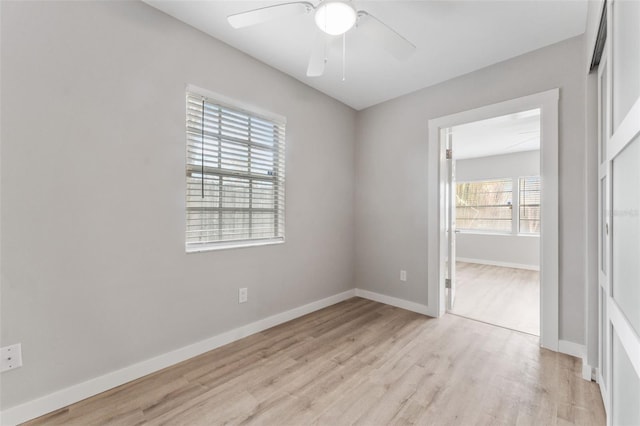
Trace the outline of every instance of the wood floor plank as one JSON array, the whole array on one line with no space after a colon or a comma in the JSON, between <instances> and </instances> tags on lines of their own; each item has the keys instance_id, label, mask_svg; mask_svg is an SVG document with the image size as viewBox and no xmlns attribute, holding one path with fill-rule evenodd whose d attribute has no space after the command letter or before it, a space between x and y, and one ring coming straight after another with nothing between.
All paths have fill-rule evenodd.
<instances>
[{"instance_id":1,"label":"wood floor plank","mask_svg":"<svg viewBox=\"0 0 640 426\"><path fill-rule=\"evenodd\" d=\"M601 425L606 422L597 384L581 380L579 359L539 348L538 337L450 315L435 319L359 298L349 300L259 333L29 422L28 425L259 425L522 425Z\"/></svg>"},{"instance_id":2,"label":"wood floor plank","mask_svg":"<svg viewBox=\"0 0 640 426\"><path fill-rule=\"evenodd\" d=\"M532 334L539 335L540 325L539 311L540 294L539 271L462 262L456 262L456 296L454 306L450 312L469 318Z\"/></svg>"}]
</instances>

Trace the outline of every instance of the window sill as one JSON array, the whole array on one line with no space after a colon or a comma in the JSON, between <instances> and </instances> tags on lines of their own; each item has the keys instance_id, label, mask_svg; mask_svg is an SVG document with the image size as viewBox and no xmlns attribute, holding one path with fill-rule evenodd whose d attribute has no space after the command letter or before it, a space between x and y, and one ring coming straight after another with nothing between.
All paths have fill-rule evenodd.
<instances>
[{"instance_id":1,"label":"window sill","mask_svg":"<svg viewBox=\"0 0 640 426\"><path fill-rule=\"evenodd\" d=\"M254 240L256 241L247 240L232 242L228 242L214 243L193 247L186 246L185 250L187 254L222 250L243 248L264 246L271 245L281 244L285 242L284 238L277 238L279 239L261 240Z\"/></svg>"},{"instance_id":2,"label":"window sill","mask_svg":"<svg viewBox=\"0 0 640 426\"><path fill-rule=\"evenodd\" d=\"M481 235L500 236L511 236L515 235L510 232L493 231L473 230L456 230L456 233L461 234Z\"/></svg>"},{"instance_id":3,"label":"window sill","mask_svg":"<svg viewBox=\"0 0 640 426\"><path fill-rule=\"evenodd\" d=\"M539 237L539 234L528 234L518 233L516 234L508 232L498 232L484 231L462 230L458 230L455 232L459 234L470 235L474 235L497 236L521 237Z\"/></svg>"}]
</instances>

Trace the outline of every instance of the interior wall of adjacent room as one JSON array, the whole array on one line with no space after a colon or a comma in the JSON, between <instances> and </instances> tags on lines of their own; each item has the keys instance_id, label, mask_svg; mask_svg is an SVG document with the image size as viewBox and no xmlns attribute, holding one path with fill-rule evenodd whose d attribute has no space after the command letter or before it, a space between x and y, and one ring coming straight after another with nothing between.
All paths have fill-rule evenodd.
<instances>
[{"instance_id":1,"label":"interior wall of adjacent room","mask_svg":"<svg viewBox=\"0 0 640 426\"><path fill-rule=\"evenodd\" d=\"M355 110L140 2L2 2L1 42L2 162L2 345L22 342L24 367L2 374L2 410L226 331L353 288L353 222ZM286 244L185 255L185 87L189 83L287 117L286 186ZM238 306L238 287L249 287L249 302Z\"/></svg>"},{"instance_id":2,"label":"interior wall of adjacent room","mask_svg":"<svg viewBox=\"0 0 640 426\"><path fill-rule=\"evenodd\" d=\"M583 37L575 37L375 106L357 113L356 165L356 287L424 304L429 303L427 293L427 215L435 213L428 210L427 154L429 141L427 122L431 119L560 87L559 114L559 242L560 246L559 271L559 338L584 345L585 292L584 227L584 117L585 81L583 71ZM399 281L399 269L407 270L408 279L406 283Z\"/></svg>"},{"instance_id":3,"label":"interior wall of adjacent room","mask_svg":"<svg viewBox=\"0 0 640 426\"><path fill-rule=\"evenodd\" d=\"M468 259L481 263L527 267L533 269L538 268L540 263L540 237L535 235L501 234L482 232L463 232L456 233L456 255L459 260ZM522 152L459 160L456 161L456 176L457 182L464 182L540 175L540 150Z\"/></svg>"}]
</instances>

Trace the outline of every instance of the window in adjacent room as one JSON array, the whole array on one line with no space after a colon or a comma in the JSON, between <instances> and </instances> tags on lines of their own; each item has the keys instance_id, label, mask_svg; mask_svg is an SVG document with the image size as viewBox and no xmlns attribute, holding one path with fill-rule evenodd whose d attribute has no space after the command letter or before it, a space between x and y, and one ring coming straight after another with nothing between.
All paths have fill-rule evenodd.
<instances>
[{"instance_id":1,"label":"window in adjacent room","mask_svg":"<svg viewBox=\"0 0 640 426\"><path fill-rule=\"evenodd\" d=\"M513 184L512 179L497 179L495 180L457 183L456 196L456 227L461 230L477 230L493 232L512 232L512 206Z\"/></svg>"},{"instance_id":2,"label":"window in adjacent room","mask_svg":"<svg viewBox=\"0 0 640 426\"><path fill-rule=\"evenodd\" d=\"M540 188L540 176L534 176L532 177L524 177L519 179L519 233L524 234L539 234L540 230L540 201L541 197Z\"/></svg>"},{"instance_id":3,"label":"window in adjacent room","mask_svg":"<svg viewBox=\"0 0 640 426\"><path fill-rule=\"evenodd\" d=\"M456 227L462 231L473 231L515 234L540 235L540 201L541 197L540 176L488 180L484 181L464 182L456 183ZM514 223L518 227L513 229Z\"/></svg>"},{"instance_id":4,"label":"window in adjacent room","mask_svg":"<svg viewBox=\"0 0 640 426\"><path fill-rule=\"evenodd\" d=\"M204 96L191 90L187 92L186 121L187 147L186 176L186 251L197 251L227 247L274 243L284 241L285 166L284 162L285 122L283 118L252 112L240 107Z\"/></svg>"}]
</instances>

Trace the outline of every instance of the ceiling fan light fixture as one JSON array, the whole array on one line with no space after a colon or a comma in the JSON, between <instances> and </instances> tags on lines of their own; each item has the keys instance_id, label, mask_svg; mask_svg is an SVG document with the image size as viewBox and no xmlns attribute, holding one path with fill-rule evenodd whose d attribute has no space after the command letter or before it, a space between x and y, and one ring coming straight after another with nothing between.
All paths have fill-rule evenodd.
<instances>
[{"instance_id":1,"label":"ceiling fan light fixture","mask_svg":"<svg viewBox=\"0 0 640 426\"><path fill-rule=\"evenodd\" d=\"M315 15L315 21L320 30L330 35L340 35L346 32L354 26L357 16L356 11L349 5L345 3L337 1L332 2L325 2L318 6Z\"/></svg>"}]
</instances>

